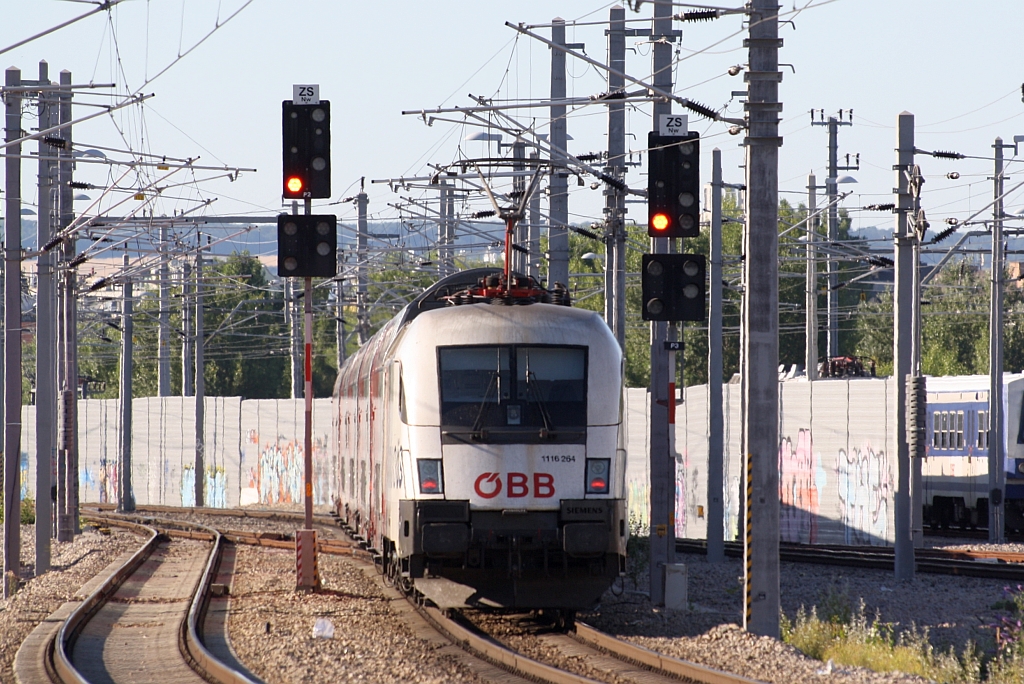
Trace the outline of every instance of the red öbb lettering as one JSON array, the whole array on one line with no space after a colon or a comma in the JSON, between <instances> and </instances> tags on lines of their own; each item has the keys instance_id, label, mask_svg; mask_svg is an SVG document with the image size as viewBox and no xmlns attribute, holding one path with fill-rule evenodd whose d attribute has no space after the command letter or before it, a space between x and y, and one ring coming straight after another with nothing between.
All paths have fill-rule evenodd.
<instances>
[{"instance_id":1,"label":"red \u00f6bb lettering","mask_svg":"<svg viewBox=\"0 0 1024 684\"><path fill-rule=\"evenodd\" d=\"M546 473L534 473L534 498L549 498L553 496L555 492L553 475Z\"/></svg>"},{"instance_id":2,"label":"red \u00f6bb lettering","mask_svg":"<svg viewBox=\"0 0 1024 684\"><path fill-rule=\"evenodd\" d=\"M500 473L492 472L484 472L477 477L474 484L474 489L477 495L484 499L492 499L502 493L503 483ZM508 472L504 484L507 498L523 498L531 495L530 486L530 477L527 473L515 472ZM537 498L552 498L555 494L554 476L548 473L534 473L532 497Z\"/></svg>"},{"instance_id":3,"label":"red \u00f6bb lettering","mask_svg":"<svg viewBox=\"0 0 1024 684\"><path fill-rule=\"evenodd\" d=\"M481 498L488 499L494 498L501 492L502 484L499 473L485 472L480 475L476 480L474 486L474 490ZM487 483L486 491L484 487L484 483Z\"/></svg>"},{"instance_id":4,"label":"red \u00f6bb lettering","mask_svg":"<svg viewBox=\"0 0 1024 684\"><path fill-rule=\"evenodd\" d=\"M515 472L510 472L507 476L507 496L510 498L519 498L527 496L529 492L527 474Z\"/></svg>"}]
</instances>

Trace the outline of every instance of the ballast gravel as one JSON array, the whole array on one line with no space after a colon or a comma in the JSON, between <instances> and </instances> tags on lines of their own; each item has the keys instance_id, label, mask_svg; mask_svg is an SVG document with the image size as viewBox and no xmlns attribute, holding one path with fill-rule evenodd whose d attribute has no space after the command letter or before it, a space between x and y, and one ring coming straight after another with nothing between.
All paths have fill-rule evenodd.
<instances>
[{"instance_id":1,"label":"ballast gravel","mask_svg":"<svg viewBox=\"0 0 1024 684\"><path fill-rule=\"evenodd\" d=\"M604 631L665 654L772 684L883 682L925 682L923 678L897 673L877 673L861 668L828 666L777 640L752 635L742 629L742 567L738 559L728 559L722 564L710 564L703 555L679 555L677 561L687 566L688 608L678 611L652 607L646 597L646 577L640 574L638 588L629 582L619 596L607 592L597 612L581 613L578 618ZM913 580L896 583L892 571L863 569L801 563L782 563L780 577L781 609L791 621L802 607L808 612L816 605L820 617L829 611L858 611L862 600L865 618L891 624L896 631L924 630L935 651L945 653L951 646L959 656L969 641L990 649L994 634L993 626L1001 612L995 606L1006 598L1007 581L917 573ZM1009 544L994 548L1017 553L1021 547ZM982 544L949 548L991 548Z\"/></svg>"},{"instance_id":2,"label":"ballast gravel","mask_svg":"<svg viewBox=\"0 0 1024 684\"><path fill-rule=\"evenodd\" d=\"M80 587L124 553L139 547L144 541L140 536L112 527L108 534L101 534L94 528L86 526L83 533L68 542L51 541L51 570L35 578L35 526L21 525L21 576L27 579L15 594L6 600L0 599L0 682L14 682L12 665L19 646L34 628L63 603L74 599Z\"/></svg>"},{"instance_id":3,"label":"ballast gravel","mask_svg":"<svg viewBox=\"0 0 1024 684\"><path fill-rule=\"evenodd\" d=\"M416 636L375 581L368 576L358 560L340 556L320 555L320 570L325 590L319 594L295 593L295 552L277 549L240 546L231 591L230 638L241 661L267 682L474 682L482 680L441 646ZM688 606L681 611L652 607L646 597L646 572L606 593L598 609L578 617L602 630L663 653L772 684L922 682L926 680L899 673L876 673L858 668L825 665L776 640L751 635L740 628L743 597L742 568L737 558L711 565L702 555L680 555L677 560L688 567ZM926 630L931 644L941 652L952 646L959 654L969 641L990 647L1007 581L919 574L909 582L895 582L892 572L821 565L782 563L781 584L782 611L792 620L799 609L856 610L863 599L865 615L891 624L897 629ZM53 545L53 571L25 581L16 596L0 603L0 682L12 681L11 664L19 642L48 614L74 595L80 586L126 550L137 548L142 539L114 528L108 537L89 528L73 542ZM211 516L201 521L218 527L259 531L291 531L298 526L291 522ZM34 553L32 526L22 527L23 576L31 576ZM330 619L335 631L331 639L315 638L312 630L318 618ZM950 547L1024 552L1024 545L944 545Z\"/></svg>"},{"instance_id":4,"label":"ballast gravel","mask_svg":"<svg viewBox=\"0 0 1024 684\"><path fill-rule=\"evenodd\" d=\"M243 663L268 684L289 683L380 682L438 684L445 682L479 682L478 678L452 657L437 653L438 648L412 635L405 623L390 609L390 601L351 559L321 554L318 560L324 588L318 595L295 592L296 572L294 551L240 546L237 553L236 571L231 590L229 634L233 648ZM335 632L332 638L314 638L313 629L318 617L330 620Z\"/></svg>"}]
</instances>

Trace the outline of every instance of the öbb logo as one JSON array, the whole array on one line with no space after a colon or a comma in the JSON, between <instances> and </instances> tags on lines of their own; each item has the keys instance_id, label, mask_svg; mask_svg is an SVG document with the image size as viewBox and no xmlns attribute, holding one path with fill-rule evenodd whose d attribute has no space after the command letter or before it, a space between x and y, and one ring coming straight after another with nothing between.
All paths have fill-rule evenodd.
<instances>
[{"instance_id":1,"label":"\u00f6bb logo","mask_svg":"<svg viewBox=\"0 0 1024 684\"><path fill-rule=\"evenodd\" d=\"M490 499L496 497L502 492L503 484L500 473L492 472L486 472L479 475L474 484L474 489L477 495L485 499ZM529 477L526 473L514 472L509 472L506 477L504 485L507 498L522 498L530 495ZM554 476L548 473L533 473L533 498L549 498L555 495Z\"/></svg>"}]
</instances>

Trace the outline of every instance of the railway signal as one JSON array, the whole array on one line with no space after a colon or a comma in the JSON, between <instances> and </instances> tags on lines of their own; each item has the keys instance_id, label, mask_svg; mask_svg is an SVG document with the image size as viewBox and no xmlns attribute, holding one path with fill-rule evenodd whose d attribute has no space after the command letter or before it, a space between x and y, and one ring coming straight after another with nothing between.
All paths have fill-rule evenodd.
<instances>
[{"instance_id":1,"label":"railway signal","mask_svg":"<svg viewBox=\"0 0 1024 684\"><path fill-rule=\"evenodd\" d=\"M333 215L312 215L280 214L278 218L278 274L283 277L307 277L330 278L337 274L337 217Z\"/></svg>"},{"instance_id":2,"label":"railway signal","mask_svg":"<svg viewBox=\"0 0 1024 684\"><path fill-rule=\"evenodd\" d=\"M649 157L648 190L648 203L649 207L648 234L652 237L685 238L699 236L699 199L700 187L699 164L699 136L695 131L682 136L664 136L651 131L648 140Z\"/></svg>"},{"instance_id":3,"label":"railway signal","mask_svg":"<svg viewBox=\"0 0 1024 684\"><path fill-rule=\"evenodd\" d=\"M705 283L706 259L704 255L694 254L643 254L642 259L642 319L649 321L702 321L705 317Z\"/></svg>"},{"instance_id":4,"label":"railway signal","mask_svg":"<svg viewBox=\"0 0 1024 684\"><path fill-rule=\"evenodd\" d=\"M317 100L316 104L300 104L287 100L282 102L283 180L283 197L287 199L304 199L327 198L331 197L330 112L330 102Z\"/></svg>"}]
</instances>

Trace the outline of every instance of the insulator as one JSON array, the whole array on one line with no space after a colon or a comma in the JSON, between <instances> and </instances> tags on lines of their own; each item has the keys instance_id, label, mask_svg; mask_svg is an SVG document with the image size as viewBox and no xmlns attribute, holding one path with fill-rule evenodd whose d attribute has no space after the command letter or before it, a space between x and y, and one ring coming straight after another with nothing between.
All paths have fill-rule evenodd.
<instances>
[{"instance_id":1,"label":"insulator","mask_svg":"<svg viewBox=\"0 0 1024 684\"><path fill-rule=\"evenodd\" d=\"M906 380L906 419L906 435L911 458L923 458L926 453L926 422L927 404L926 381L924 376L909 376Z\"/></svg>"},{"instance_id":2,"label":"insulator","mask_svg":"<svg viewBox=\"0 0 1024 684\"><path fill-rule=\"evenodd\" d=\"M606 174L602 173L598 175L601 180L610 185L616 189L624 192L628 190L628 186L622 182L615 178Z\"/></svg>"},{"instance_id":3,"label":"insulator","mask_svg":"<svg viewBox=\"0 0 1024 684\"><path fill-rule=\"evenodd\" d=\"M103 288L107 285L107 278L101 278L95 282L89 287L88 292L93 292Z\"/></svg>"},{"instance_id":4,"label":"insulator","mask_svg":"<svg viewBox=\"0 0 1024 684\"><path fill-rule=\"evenodd\" d=\"M690 100L687 100L685 106L692 111L711 120L718 120L719 116L714 110L698 102Z\"/></svg>"},{"instance_id":5,"label":"insulator","mask_svg":"<svg viewBox=\"0 0 1024 684\"><path fill-rule=\"evenodd\" d=\"M73 189L84 189L82 190L91 189L95 189L95 186L89 183L83 182L69 181L68 186Z\"/></svg>"},{"instance_id":6,"label":"insulator","mask_svg":"<svg viewBox=\"0 0 1024 684\"><path fill-rule=\"evenodd\" d=\"M490 217L496 215L496 211L492 210L483 211L477 212L472 215L472 218L477 219Z\"/></svg>"},{"instance_id":7,"label":"insulator","mask_svg":"<svg viewBox=\"0 0 1024 684\"><path fill-rule=\"evenodd\" d=\"M86 254L81 254L70 260L67 265L68 268L75 268L85 262L88 258Z\"/></svg>"},{"instance_id":8,"label":"insulator","mask_svg":"<svg viewBox=\"0 0 1024 684\"><path fill-rule=\"evenodd\" d=\"M508 192L507 196L512 200L517 200L521 198L525 193L525 191L519 190Z\"/></svg>"},{"instance_id":9,"label":"insulator","mask_svg":"<svg viewBox=\"0 0 1024 684\"><path fill-rule=\"evenodd\" d=\"M936 244L942 241L948 237L957 230L959 226L958 224L954 224L940 232L935 235L932 239L930 244Z\"/></svg>"},{"instance_id":10,"label":"insulator","mask_svg":"<svg viewBox=\"0 0 1024 684\"><path fill-rule=\"evenodd\" d=\"M529 255L530 253L528 249L520 245L516 244L512 244L511 247L513 250L523 254Z\"/></svg>"},{"instance_id":11,"label":"insulator","mask_svg":"<svg viewBox=\"0 0 1024 684\"><path fill-rule=\"evenodd\" d=\"M585 153L587 154L578 155L576 157L579 161L586 162L590 162L599 160L603 157L601 153Z\"/></svg>"},{"instance_id":12,"label":"insulator","mask_svg":"<svg viewBox=\"0 0 1024 684\"><path fill-rule=\"evenodd\" d=\"M577 227L572 227L573 231L579 234L594 240L600 241L601 237L594 233L586 229Z\"/></svg>"},{"instance_id":13,"label":"insulator","mask_svg":"<svg viewBox=\"0 0 1024 684\"><path fill-rule=\"evenodd\" d=\"M938 150L931 153L933 157L939 158L954 159L962 159L966 157L963 154L950 151L942 151Z\"/></svg>"},{"instance_id":14,"label":"insulator","mask_svg":"<svg viewBox=\"0 0 1024 684\"><path fill-rule=\"evenodd\" d=\"M721 16L718 10L701 10L676 14L676 18L680 21L692 21L709 21L717 19Z\"/></svg>"},{"instance_id":15,"label":"insulator","mask_svg":"<svg viewBox=\"0 0 1024 684\"><path fill-rule=\"evenodd\" d=\"M878 211L891 211L895 209L895 204L891 203L886 204L873 204L863 207L867 210Z\"/></svg>"},{"instance_id":16,"label":"insulator","mask_svg":"<svg viewBox=\"0 0 1024 684\"><path fill-rule=\"evenodd\" d=\"M591 100L600 101L624 99L629 96L625 90L617 90L619 91L601 93L590 98Z\"/></svg>"},{"instance_id":17,"label":"insulator","mask_svg":"<svg viewBox=\"0 0 1024 684\"><path fill-rule=\"evenodd\" d=\"M47 136L43 138L43 142L48 145L60 149L65 149L67 145L67 141L63 138Z\"/></svg>"}]
</instances>

